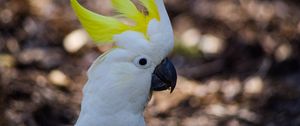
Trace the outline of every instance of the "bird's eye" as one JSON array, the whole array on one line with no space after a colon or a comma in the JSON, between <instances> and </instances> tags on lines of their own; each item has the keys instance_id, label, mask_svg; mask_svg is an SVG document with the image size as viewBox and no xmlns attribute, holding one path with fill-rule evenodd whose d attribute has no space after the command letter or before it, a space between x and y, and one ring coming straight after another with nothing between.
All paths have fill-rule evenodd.
<instances>
[{"instance_id":1,"label":"bird's eye","mask_svg":"<svg viewBox=\"0 0 300 126\"><path fill-rule=\"evenodd\" d=\"M146 58L143 58L139 59L139 65L142 65L143 66L147 64L147 59Z\"/></svg>"},{"instance_id":2,"label":"bird's eye","mask_svg":"<svg viewBox=\"0 0 300 126\"><path fill-rule=\"evenodd\" d=\"M149 58L145 56L139 56L134 59L134 63L137 67L141 68L145 68L144 69L149 67L150 65L148 58L149 60Z\"/></svg>"}]
</instances>

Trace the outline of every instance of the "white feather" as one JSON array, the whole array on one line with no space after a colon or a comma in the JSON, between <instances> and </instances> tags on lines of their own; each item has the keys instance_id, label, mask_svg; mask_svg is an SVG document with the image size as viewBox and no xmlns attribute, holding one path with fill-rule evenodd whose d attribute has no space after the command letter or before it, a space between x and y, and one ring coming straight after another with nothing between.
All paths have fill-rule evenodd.
<instances>
[{"instance_id":1,"label":"white feather","mask_svg":"<svg viewBox=\"0 0 300 126\"><path fill-rule=\"evenodd\" d=\"M151 76L155 67L160 63L163 58L165 58L172 49L174 45L173 33L170 21L164 6L163 0L155 0L159 10L160 16L160 21L154 19L149 23L147 31L149 38L145 38L144 34L133 31L126 31L113 37L118 47L99 57L93 64L88 71L88 80L83 90L83 97L80 115L75 125L76 126L145 126L145 123L143 115L144 109L148 99L151 83ZM142 55L149 57L148 61L151 64L149 68L143 69L136 67L133 62L135 58Z\"/></svg>"},{"instance_id":2,"label":"white feather","mask_svg":"<svg viewBox=\"0 0 300 126\"><path fill-rule=\"evenodd\" d=\"M145 124L143 114L144 108L146 104L150 89L151 75L154 69L155 65L151 64L152 66L146 69L139 68L133 64L133 59L140 54L126 49L118 48L112 50L108 53L95 61L89 70L88 75L88 80L83 90L83 97L81 111L80 116L75 126L101 126L99 125L108 126L144 126Z\"/></svg>"}]
</instances>

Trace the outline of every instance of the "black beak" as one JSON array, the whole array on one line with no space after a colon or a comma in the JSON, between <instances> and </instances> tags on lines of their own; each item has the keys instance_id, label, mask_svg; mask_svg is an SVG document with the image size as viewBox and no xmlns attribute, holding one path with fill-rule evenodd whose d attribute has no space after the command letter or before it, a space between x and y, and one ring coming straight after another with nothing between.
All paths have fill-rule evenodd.
<instances>
[{"instance_id":1,"label":"black beak","mask_svg":"<svg viewBox=\"0 0 300 126\"><path fill-rule=\"evenodd\" d=\"M175 68L171 61L166 58L157 66L152 74L151 89L153 91L160 91L170 89L170 94L173 91L176 85L177 77L176 69Z\"/></svg>"}]
</instances>

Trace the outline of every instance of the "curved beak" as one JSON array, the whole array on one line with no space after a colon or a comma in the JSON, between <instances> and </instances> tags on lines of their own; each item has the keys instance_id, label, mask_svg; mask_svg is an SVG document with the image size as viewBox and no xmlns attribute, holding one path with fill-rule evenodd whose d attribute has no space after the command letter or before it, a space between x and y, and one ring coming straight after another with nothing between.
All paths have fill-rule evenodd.
<instances>
[{"instance_id":1,"label":"curved beak","mask_svg":"<svg viewBox=\"0 0 300 126\"><path fill-rule=\"evenodd\" d=\"M160 91L170 89L170 93L172 93L176 85L177 77L176 69L175 68L171 61L166 58L157 66L156 67L153 73L152 72L151 89L153 91Z\"/></svg>"}]
</instances>

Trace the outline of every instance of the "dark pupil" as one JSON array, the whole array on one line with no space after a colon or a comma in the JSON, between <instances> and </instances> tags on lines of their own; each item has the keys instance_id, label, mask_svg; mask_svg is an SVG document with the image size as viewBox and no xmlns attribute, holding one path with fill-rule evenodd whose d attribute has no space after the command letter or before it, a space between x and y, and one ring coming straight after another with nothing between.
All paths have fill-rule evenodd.
<instances>
[{"instance_id":1,"label":"dark pupil","mask_svg":"<svg viewBox=\"0 0 300 126\"><path fill-rule=\"evenodd\" d=\"M144 58L143 58L139 60L139 64L142 65L146 65L147 64L147 60Z\"/></svg>"}]
</instances>

